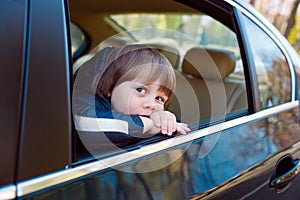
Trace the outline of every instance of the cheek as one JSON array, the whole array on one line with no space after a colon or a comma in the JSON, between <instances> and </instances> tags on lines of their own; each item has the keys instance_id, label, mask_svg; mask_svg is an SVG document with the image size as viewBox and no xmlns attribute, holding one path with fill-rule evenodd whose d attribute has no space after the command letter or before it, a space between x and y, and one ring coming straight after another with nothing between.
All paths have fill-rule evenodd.
<instances>
[{"instance_id":1,"label":"cheek","mask_svg":"<svg viewBox=\"0 0 300 200\"><path fill-rule=\"evenodd\" d=\"M130 95L132 96L129 96L128 105L129 110L132 112L136 111L138 109L142 106L142 103L141 98L138 97L134 95Z\"/></svg>"},{"instance_id":2,"label":"cheek","mask_svg":"<svg viewBox=\"0 0 300 200\"><path fill-rule=\"evenodd\" d=\"M124 91L118 89L114 91L113 92L111 96L111 104L113 109L126 114L129 114L128 108L129 102L129 94Z\"/></svg>"},{"instance_id":3,"label":"cheek","mask_svg":"<svg viewBox=\"0 0 300 200\"><path fill-rule=\"evenodd\" d=\"M160 105L157 107L159 108L157 109L161 111L164 110L164 105Z\"/></svg>"},{"instance_id":4,"label":"cheek","mask_svg":"<svg viewBox=\"0 0 300 200\"><path fill-rule=\"evenodd\" d=\"M138 113L141 103L140 98L135 95L132 91L124 90L118 88L118 90L116 90L112 93L111 100L111 104L113 109L126 114L134 114Z\"/></svg>"}]
</instances>

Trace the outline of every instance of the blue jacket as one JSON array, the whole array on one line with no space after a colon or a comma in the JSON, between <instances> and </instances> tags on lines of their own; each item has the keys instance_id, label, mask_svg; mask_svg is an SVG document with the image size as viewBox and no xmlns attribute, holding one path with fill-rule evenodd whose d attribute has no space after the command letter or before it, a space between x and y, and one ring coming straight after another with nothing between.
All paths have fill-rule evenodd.
<instances>
[{"instance_id":1,"label":"blue jacket","mask_svg":"<svg viewBox=\"0 0 300 200\"><path fill-rule=\"evenodd\" d=\"M142 136L144 126L140 117L135 115L128 115L115 111L111 110L111 105L110 100L103 95L96 95L91 86L95 76L103 70L108 52L114 48L108 47L99 52L92 58L81 66L78 71L75 78L73 88L72 108L75 127L84 145L88 148L94 148L98 149L102 146L112 145L113 146L122 147L134 142L141 140L140 136ZM94 150L98 152L100 150Z\"/></svg>"}]
</instances>

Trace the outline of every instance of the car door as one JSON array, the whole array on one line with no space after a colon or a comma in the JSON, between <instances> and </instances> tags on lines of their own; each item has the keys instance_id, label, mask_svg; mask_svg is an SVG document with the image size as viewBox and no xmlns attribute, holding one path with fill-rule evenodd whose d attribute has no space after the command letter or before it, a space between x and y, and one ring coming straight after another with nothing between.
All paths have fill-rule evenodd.
<instances>
[{"instance_id":1,"label":"car door","mask_svg":"<svg viewBox=\"0 0 300 200\"><path fill-rule=\"evenodd\" d=\"M26 108L22 109L21 125L19 147L16 164L9 164L9 167L16 165L16 173L5 184L14 184L10 198L18 197L22 199L180 199L189 198L193 199L262 198L299 198L298 179L296 176L292 185L288 182L278 189L270 188L269 183L276 169L282 172L274 176L278 178L293 169L299 157L299 105L294 67L294 58L289 56L289 50L274 36L270 42L284 59L279 69L285 69L283 82L274 82L279 89L273 91L271 87L266 87L274 78L262 79L255 58L256 46L251 45L250 35L245 34L247 19L242 19L240 11L236 10L237 3L229 1L205 1L201 2L181 1L181 4L199 11L201 16L205 13L201 26L208 25L201 32L200 44L206 51L202 57L203 48L198 49L198 45L189 46L181 57L196 66L200 58L206 59L208 54L214 66L218 65L219 56L230 58L235 52L234 73L227 74L221 85L209 80L198 80L198 74L187 65L182 68L186 74L180 75L176 102L169 109L175 112L179 102L182 108L178 114L191 122L192 132L186 135L168 138L162 137L151 138L123 149L97 154L83 150L75 128L72 129L71 108L71 81L72 69L69 60L71 54L69 50L71 34L68 30L68 4L64 1L28 1L27 8L30 33L27 37L28 45L24 47L27 53L24 77L24 94L21 101ZM199 103L209 101L208 118L199 120L199 111L207 109ZM243 7L238 6L255 25L260 25ZM262 76L268 77L278 66L273 64L269 71L263 70ZM208 100L197 93L209 91ZM69 5L74 8L83 9L72 1ZM203 81L208 89L201 92ZM114 2L106 1L108 10ZM188 99L182 92L181 88L190 95ZM225 110L224 104L231 108ZM96 7L91 4L94 13ZM204 68L204 74L210 68ZM283 94L277 91L288 92Z\"/></svg>"},{"instance_id":2,"label":"car door","mask_svg":"<svg viewBox=\"0 0 300 200\"><path fill-rule=\"evenodd\" d=\"M235 183L229 184L229 192L222 192L216 197L232 197L234 193L244 193L240 198L247 199L254 199L257 197L275 199L295 199L299 198L299 192L297 188L299 184L299 177L296 176L294 180L289 180L286 175L299 167L299 157L298 150L293 144L297 144L299 140L299 108L297 80L293 81L294 76L296 76L295 70L298 70L299 65L298 56L294 56L294 51L287 53L291 47L287 44L285 39L270 25L267 28L262 22L270 24L260 17L254 17L248 12L244 10L244 7L239 5L237 12L237 19L240 23L240 29L243 36L246 51L249 57L249 68L254 70L250 76L255 90L253 94L257 94L256 113L263 114L257 119L260 121L251 124L256 131L252 133L257 137L261 134L265 134L274 145L268 146L270 153L254 168L235 180ZM279 182L275 184L274 179L288 182L279 184ZM267 110L271 111L275 110L267 115L263 113ZM271 150L274 146L277 149ZM246 181L245 176L249 176Z\"/></svg>"},{"instance_id":3,"label":"car door","mask_svg":"<svg viewBox=\"0 0 300 200\"><path fill-rule=\"evenodd\" d=\"M171 142L163 141L156 145L152 144L140 147L131 153L146 151L150 154L155 153L150 158L140 157L135 161L124 163L114 169L86 179L86 183L93 186L90 190L82 191L82 195L91 198L128 198L133 199L194 198L261 198L265 197L274 198L299 198L297 179L290 185L289 180L276 189L270 182L287 174L297 171L299 158L297 144L299 140L299 106L294 66L298 61L293 59L286 44L278 41L277 34L274 36L263 28L263 38L259 40L259 44L267 45L268 51L273 52L284 60L271 60L266 66L266 62L256 57L256 47L251 46L250 37L259 33L253 30L251 34L246 34L246 27L251 25L260 27L259 18L255 19L250 11L234 2L228 1L228 3L219 1L203 2L180 2L201 11L233 32L239 53L236 73L230 75L231 80L226 80L220 93L211 92L210 107L218 104L215 99L222 99L224 93L232 82L245 84L246 89L239 94L244 93L247 99L247 105L239 109L233 109L220 119L209 119L188 135L172 139ZM201 30L201 45L211 47L224 47L224 43L230 41L231 37L223 38L223 42L209 41L221 32L224 36L227 31L212 32L218 30L206 27ZM184 77L183 83L178 83L178 88L186 84L194 84L191 89L196 93L201 81L185 78L198 75L182 65L182 72L191 73ZM190 107L185 107L178 91L177 95L180 106L185 108L181 110L183 118L188 112L188 117L182 120L194 120L189 118L198 108L189 100ZM133 24L133 19L129 20L130 16L120 15L115 17L111 15L115 23L119 19L123 17L122 26L127 28L125 17ZM239 12L245 13L253 21L245 25ZM273 82L278 78L279 71L284 73L284 78L282 82ZM191 95L189 99L200 102L205 100L199 98ZM133 30L129 32L137 38L140 35ZM268 78L267 82L261 81L261 77ZM213 87L207 80L208 90ZM201 49L196 55L201 59ZM285 131L282 131L284 127L293 127ZM130 28L143 28L143 26L138 26ZM107 180L113 180L108 185ZM212 48L206 52L213 52ZM100 163L107 164L100 159ZM200 111L206 108L199 107ZM119 189L115 190L116 184ZM126 158L130 157L128 152ZM124 159L120 154L120 159Z\"/></svg>"},{"instance_id":4,"label":"car door","mask_svg":"<svg viewBox=\"0 0 300 200\"><path fill-rule=\"evenodd\" d=\"M261 161L258 161L255 167L247 171L223 187L225 190L216 195L207 195L210 197L217 198L235 198L237 194L239 198L246 199L259 199L263 198L278 199L299 199L299 177L295 176L289 180L288 175L291 171L296 171L299 167L299 149L294 144L299 143L299 104L297 86L297 77L295 77L295 81L291 80L296 76L295 70L299 65L298 57L294 55L293 51L286 53L291 49L289 45L284 45L278 41L285 41L281 35L276 35L277 31L270 27L261 26L263 19L254 17L241 6L237 6L240 10L236 10L240 28L248 56L250 66L254 71L251 78L252 85L256 91L253 93L258 95L256 100L257 110L253 116L259 114L258 121L251 124L252 133L254 137L261 137L269 138L272 144L261 146L267 148L269 153L263 156ZM283 183L278 182L276 186L274 179L278 180L281 179ZM256 147L262 145L262 138L260 142L256 143ZM263 113L267 110L271 111L268 115ZM257 154L254 149L252 149L253 153ZM248 188L246 191L244 187Z\"/></svg>"}]
</instances>

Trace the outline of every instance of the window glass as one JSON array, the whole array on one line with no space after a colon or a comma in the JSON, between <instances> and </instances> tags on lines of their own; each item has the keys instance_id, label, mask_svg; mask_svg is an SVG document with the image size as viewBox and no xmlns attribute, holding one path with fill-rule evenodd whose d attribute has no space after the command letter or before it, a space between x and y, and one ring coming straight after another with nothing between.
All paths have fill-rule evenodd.
<instances>
[{"instance_id":1,"label":"window glass","mask_svg":"<svg viewBox=\"0 0 300 200\"><path fill-rule=\"evenodd\" d=\"M271 38L261 29L254 23L245 17L245 25L248 36L256 70L260 97L260 103L261 109L263 109L281 104L290 101L291 84L290 81L290 73L287 61L285 56L281 50Z\"/></svg>"},{"instance_id":2,"label":"window glass","mask_svg":"<svg viewBox=\"0 0 300 200\"><path fill-rule=\"evenodd\" d=\"M71 23L71 41L72 45L71 48L72 52L72 56L75 57L80 53L80 50L85 50L80 48L84 48L87 42L87 40L82 30L77 26L73 23Z\"/></svg>"}]
</instances>

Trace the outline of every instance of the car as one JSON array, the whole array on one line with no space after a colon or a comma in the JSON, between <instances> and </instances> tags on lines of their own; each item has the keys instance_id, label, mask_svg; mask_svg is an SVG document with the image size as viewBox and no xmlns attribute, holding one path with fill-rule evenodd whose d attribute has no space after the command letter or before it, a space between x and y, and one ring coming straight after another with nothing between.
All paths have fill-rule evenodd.
<instances>
[{"instance_id":1,"label":"car","mask_svg":"<svg viewBox=\"0 0 300 200\"><path fill-rule=\"evenodd\" d=\"M300 62L298 54L284 37L263 17L246 2L235 0L100 0L58 0L44 1L22 0L1 0L0 39L3 47L0 51L2 66L0 107L1 111L0 146L2 158L0 162L0 199L279 199L300 199L299 161L300 155L300 105L299 100ZM90 129L88 116L80 125L74 112L73 104L76 97L76 84L80 76L84 76L84 66L92 61L98 51L130 44L143 44L159 50L171 63L176 73L177 85L173 98L165 108L190 126L191 131L184 135L167 136L160 134L118 147L98 132Z\"/></svg>"}]
</instances>

